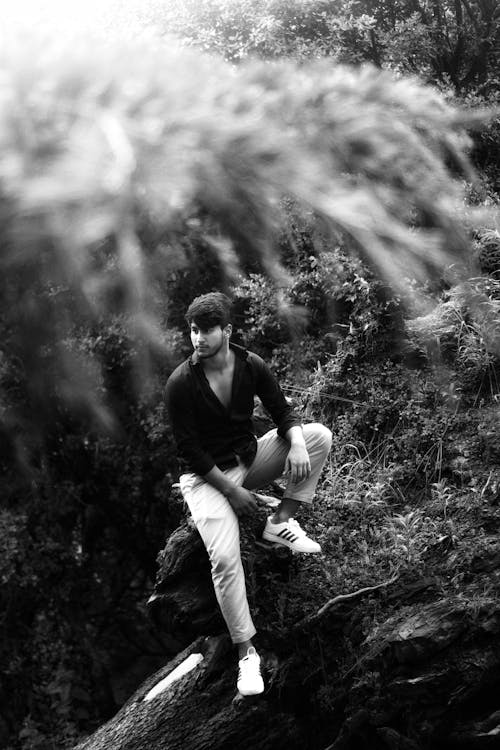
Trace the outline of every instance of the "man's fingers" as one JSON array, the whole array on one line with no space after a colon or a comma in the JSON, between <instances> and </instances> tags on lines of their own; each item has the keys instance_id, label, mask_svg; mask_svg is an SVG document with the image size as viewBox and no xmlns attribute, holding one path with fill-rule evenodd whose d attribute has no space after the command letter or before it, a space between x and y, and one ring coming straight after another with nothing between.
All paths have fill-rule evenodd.
<instances>
[{"instance_id":1,"label":"man's fingers","mask_svg":"<svg viewBox=\"0 0 500 750\"><path fill-rule=\"evenodd\" d=\"M310 464L305 464L296 467L292 475L292 480L296 483L302 482L310 476Z\"/></svg>"},{"instance_id":2,"label":"man's fingers","mask_svg":"<svg viewBox=\"0 0 500 750\"><path fill-rule=\"evenodd\" d=\"M288 473L291 481L296 484L301 482L310 477L311 470L310 461L304 462L296 463L287 459L285 465L284 475Z\"/></svg>"},{"instance_id":3,"label":"man's fingers","mask_svg":"<svg viewBox=\"0 0 500 750\"><path fill-rule=\"evenodd\" d=\"M243 514L250 516L254 514L257 510L258 505L256 500L254 496L250 495L242 509Z\"/></svg>"}]
</instances>

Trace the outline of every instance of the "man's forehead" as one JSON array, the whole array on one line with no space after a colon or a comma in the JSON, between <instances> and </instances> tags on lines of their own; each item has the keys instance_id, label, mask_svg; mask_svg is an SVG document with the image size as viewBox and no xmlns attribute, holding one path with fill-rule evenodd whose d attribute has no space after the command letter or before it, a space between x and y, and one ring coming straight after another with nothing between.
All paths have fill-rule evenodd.
<instances>
[{"instance_id":1,"label":"man's forehead","mask_svg":"<svg viewBox=\"0 0 500 750\"><path fill-rule=\"evenodd\" d=\"M221 324L207 324L197 323L196 321L192 321L190 325L191 329L195 328L204 331L208 331L221 326L219 325Z\"/></svg>"}]
</instances>

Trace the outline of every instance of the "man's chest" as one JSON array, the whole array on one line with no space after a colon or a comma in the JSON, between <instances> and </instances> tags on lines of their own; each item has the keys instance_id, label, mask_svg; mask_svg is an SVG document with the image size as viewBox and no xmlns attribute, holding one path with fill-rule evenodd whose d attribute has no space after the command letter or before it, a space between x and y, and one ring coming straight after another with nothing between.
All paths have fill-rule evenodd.
<instances>
[{"instance_id":1,"label":"man's chest","mask_svg":"<svg viewBox=\"0 0 500 750\"><path fill-rule=\"evenodd\" d=\"M198 370L196 381L197 385L195 392L195 411L200 422L207 426L207 420L234 419L239 420L248 418L253 412L255 387L250 369L238 361L232 371L221 373L212 373Z\"/></svg>"},{"instance_id":2,"label":"man's chest","mask_svg":"<svg viewBox=\"0 0 500 750\"><path fill-rule=\"evenodd\" d=\"M221 373L205 373L208 384L211 390L225 409L229 409L231 402L234 371L234 364L232 367Z\"/></svg>"}]
</instances>

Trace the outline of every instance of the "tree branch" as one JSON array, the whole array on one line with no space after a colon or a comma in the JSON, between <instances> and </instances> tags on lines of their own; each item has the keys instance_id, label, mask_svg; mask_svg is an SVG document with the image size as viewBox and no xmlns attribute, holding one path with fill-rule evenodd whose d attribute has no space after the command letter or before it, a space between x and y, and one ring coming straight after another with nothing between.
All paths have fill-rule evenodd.
<instances>
[{"instance_id":1,"label":"tree branch","mask_svg":"<svg viewBox=\"0 0 500 750\"><path fill-rule=\"evenodd\" d=\"M475 16L470 5L469 0L461 0L461 1L467 12L477 34L480 34L480 27L476 17Z\"/></svg>"},{"instance_id":2,"label":"tree branch","mask_svg":"<svg viewBox=\"0 0 500 750\"><path fill-rule=\"evenodd\" d=\"M339 595L329 600L313 614L307 616L295 624L294 630L300 630L309 627L317 622L329 611L334 607L341 602L347 601L358 598L364 595L388 586L396 582L399 578L399 574L397 573L386 581L376 585L362 588L350 593Z\"/></svg>"},{"instance_id":3,"label":"tree branch","mask_svg":"<svg viewBox=\"0 0 500 750\"><path fill-rule=\"evenodd\" d=\"M375 30L372 28L369 33L371 45L372 53L372 57L375 64L378 68L382 68L382 64Z\"/></svg>"}]
</instances>

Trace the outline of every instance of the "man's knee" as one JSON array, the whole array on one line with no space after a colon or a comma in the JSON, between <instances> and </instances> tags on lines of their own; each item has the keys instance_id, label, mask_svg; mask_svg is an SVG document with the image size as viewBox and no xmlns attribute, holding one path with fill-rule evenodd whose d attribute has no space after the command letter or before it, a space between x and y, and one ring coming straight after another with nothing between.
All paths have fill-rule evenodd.
<instances>
[{"instance_id":1,"label":"man's knee","mask_svg":"<svg viewBox=\"0 0 500 750\"><path fill-rule=\"evenodd\" d=\"M332 442L332 433L330 429L320 423L310 423L307 427L316 444L321 445L327 453L330 450Z\"/></svg>"}]
</instances>

